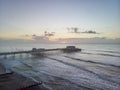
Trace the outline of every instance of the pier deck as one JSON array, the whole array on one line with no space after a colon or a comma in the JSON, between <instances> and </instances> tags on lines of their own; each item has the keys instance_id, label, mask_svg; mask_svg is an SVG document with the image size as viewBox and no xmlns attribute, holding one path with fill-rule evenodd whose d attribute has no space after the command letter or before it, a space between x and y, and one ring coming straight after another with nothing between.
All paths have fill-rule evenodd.
<instances>
[{"instance_id":1,"label":"pier deck","mask_svg":"<svg viewBox=\"0 0 120 90\"><path fill-rule=\"evenodd\" d=\"M39 49L34 48L31 50L26 51L22 51L8 52L4 52L0 53L0 56L5 55L10 55L21 54L25 54L29 53L27 54L31 53L29 54L34 53L39 53L49 51L57 51L70 52L81 51L81 49L77 48L74 46L67 46L66 48L62 48L48 49L41 48ZM73 48L70 48L71 47Z\"/></svg>"},{"instance_id":2,"label":"pier deck","mask_svg":"<svg viewBox=\"0 0 120 90\"><path fill-rule=\"evenodd\" d=\"M32 53L36 52L37 53L49 51L52 51L63 50L62 48L60 49L48 49L36 51L29 50L27 51L21 51L9 52L4 52L0 53L0 57L2 55L6 55L19 54Z\"/></svg>"}]
</instances>

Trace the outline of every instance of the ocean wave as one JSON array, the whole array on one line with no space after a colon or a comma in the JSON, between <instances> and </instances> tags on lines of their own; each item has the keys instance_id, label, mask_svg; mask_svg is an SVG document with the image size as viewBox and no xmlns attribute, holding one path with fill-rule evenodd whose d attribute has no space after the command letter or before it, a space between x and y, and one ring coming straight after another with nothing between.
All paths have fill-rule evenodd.
<instances>
[{"instance_id":1,"label":"ocean wave","mask_svg":"<svg viewBox=\"0 0 120 90\"><path fill-rule=\"evenodd\" d=\"M120 57L119 55L108 54L98 53L96 54L98 55L109 56L116 57Z\"/></svg>"},{"instance_id":2,"label":"ocean wave","mask_svg":"<svg viewBox=\"0 0 120 90\"><path fill-rule=\"evenodd\" d=\"M120 54L120 52L118 51L109 51L105 50L107 51L103 50L91 50L94 51L104 52L113 53Z\"/></svg>"},{"instance_id":3,"label":"ocean wave","mask_svg":"<svg viewBox=\"0 0 120 90\"><path fill-rule=\"evenodd\" d=\"M120 68L120 66L116 65L103 63L101 62L97 62L89 60L85 60L81 59L68 56L64 56L64 57L69 58L75 60L84 62L97 64L110 66L116 67Z\"/></svg>"},{"instance_id":4,"label":"ocean wave","mask_svg":"<svg viewBox=\"0 0 120 90\"><path fill-rule=\"evenodd\" d=\"M116 57L120 57L119 55L108 54L102 53L96 53L98 52L94 53L84 52L79 53L81 54L85 54L92 55L98 55L107 56Z\"/></svg>"},{"instance_id":5,"label":"ocean wave","mask_svg":"<svg viewBox=\"0 0 120 90\"><path fill-rule=\"evenodd\" d=\"M47 76L48 78L48 76L53 77L57 80L63 80L64 82L65 83L66 82L70 84L68 85L73 85L79 87L79 89L82 88L80 89L89 90L93 90L93 89L85 85L81 85L70 80L59 76L53 75L44 71L41 71L43 72L39 72ZM53 82L50 84L53 84L57 85L57 82L54 81L54 83ZM43 81L43 83L47 84L51 82L49 82Z\"/></svg>"},{"instance_id":6,"label":"ocean wave","mask_svg":"<svg viewBox=\"0 0 120 90\"><path fill-rule=\"evenodd\" d=\"M105 75L100 75L96 73L93 71L89 70L85 68L71 63L65 62L62 60L51 57L46 57L49 59L57 61L66 65L74 67L82 70L88 73L92 74L96 76L100 79L110 82L114 83L115 84L120 84L120 83L117 82L113 80L109 79L106 77L103 76ZM78 60L77 58L76 60Z\"/></svg>"}]
</instances>

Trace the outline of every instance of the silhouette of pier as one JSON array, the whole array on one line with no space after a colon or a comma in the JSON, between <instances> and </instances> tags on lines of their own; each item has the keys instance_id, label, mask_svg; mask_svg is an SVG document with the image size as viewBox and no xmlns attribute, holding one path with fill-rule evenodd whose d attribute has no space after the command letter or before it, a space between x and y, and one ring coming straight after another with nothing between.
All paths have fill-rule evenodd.
<instances>
[{"instance_id":1,"label":"silhouette of pier","mask_svg":"<svg viewBox=\"0 0 120 90\"><path fill-rule=\"evenodd\" d=\"M9 52L4 52L0 53L0 57L2 55L8 55L21 54L34 53L38 53L43 52L50 51L63 50L62 48L60 49L50 49L38 50L35 51L31 50L25 51L21 51Z\"/></svg>"},{"instance_id":2,"label":"silhouette of pier","mask_svg":"<svg viewBox=\"0 0 120 90\"><path fill-rule=\"evenodd\" d=\"M8 52L4 52L0 53L0 56L5 55L3 56L10 55L23 54L36 54L49 51L57 51L70 52L81 51L81 49L77 48L74 46L67 46L66 48L62 48L48 49L40 48L38 49L34 48L31 50L26 51L22 51Z\"/></svg>"}]
</instances>

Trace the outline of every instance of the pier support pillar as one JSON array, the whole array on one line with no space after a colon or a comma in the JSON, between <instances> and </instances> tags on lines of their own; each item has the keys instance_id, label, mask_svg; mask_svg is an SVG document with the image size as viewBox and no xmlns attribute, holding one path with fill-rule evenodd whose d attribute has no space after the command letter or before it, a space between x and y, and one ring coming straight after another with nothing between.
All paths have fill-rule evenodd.
<instances>
[{"instance_id":1,"label":"pier support pillar","mask_svg":"<svg viewBox=\"0 0 120 90\"><path fill-rule=\"evenodd\" d=\"M20 58L24 57L22 56L24 55L20 54Z\"/></svg>"},{"instance_id":2,"label":"pier support pillar","mask_svg":"<svg viewBox=\"0 0 120 90\"><path fill-rule=\"evenodd\" d=\"M13 60L15 58L15 54L13 54L12 56Z\"/></svg>"},{"instance_id":3,"label":"pier support pillar","mask_svg":"<svg viewBox=\"0 0 120 90\"><path fill-rule=\"evenodd\" d=\"M4 55L4 59L7 59L7 55Z\"/></svg>"},{"instance_id":4,"label":"pier support pillar","mask_svg":"<svg viewBox=\"0 0 120 90\"><path fill-rule=\"evenodd\" d=\"M29 53L26 53L26 57L29 57Z\"/></svg>"}]
</instances>

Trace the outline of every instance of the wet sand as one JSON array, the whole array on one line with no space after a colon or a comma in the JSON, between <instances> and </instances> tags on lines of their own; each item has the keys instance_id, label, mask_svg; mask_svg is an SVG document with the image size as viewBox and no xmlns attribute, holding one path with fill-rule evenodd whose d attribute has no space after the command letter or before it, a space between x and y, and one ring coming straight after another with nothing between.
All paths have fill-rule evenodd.
<instances>
[{"instance_id":1,"label":"wet sand","mask_svg":"<svg viewBox=\"0 0 120 90\"><path fill-rule=\"evenodd\" d=\"M0 90L40 90L40 85L43 83L41 82L36 82L28 78L16 73L6 69L1 63L0 66Z\"/></svg>"}]
</instances>

